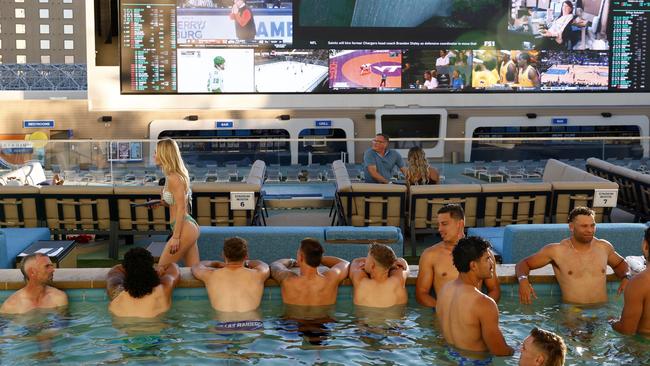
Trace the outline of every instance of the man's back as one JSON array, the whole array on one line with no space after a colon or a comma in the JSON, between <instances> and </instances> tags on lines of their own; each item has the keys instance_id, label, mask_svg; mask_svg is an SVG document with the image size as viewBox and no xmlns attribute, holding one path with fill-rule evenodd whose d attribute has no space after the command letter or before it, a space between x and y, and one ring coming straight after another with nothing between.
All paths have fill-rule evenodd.
<instances>
[{"instance_id":1,"label":"man's back","mask_svg":"<svg viewBox=\"0 0 650 366\"><path fill-rule=\"evenodd\" d=\"M469 351L484 352L489 351L482 338L481 325L479 317L479 313L483 310L480 303L484 299L492 300L472 286L464 283L460 280L455 280L444 287L440 292L437 303L436 313L441 325L443 336L448 343L460 349Z\"/></svg>"},{"instance_id":2,"label":"man's back","mask_svg":"<svg viewBox=\"0 0 650 366\"><path fill-rule=\"evenodd\" d=\"M109 304L109 310L115 315L121 317L154 317L169 310L171 306L171 291L166 291L164 286L161 284L153 288L152 293L146 295L140 298L134 298L125 290L119 293Z\"/></svg>"},{"instance_id":3,"label":"man's back","mask_svg":"<svg viewBox=\"0 0 650 366\"><path fill-rule=\"evenodd\" d=\"M641 299L643 305L641 316L638 324L637 333L647 336L650 336L650 269L646 269L633 278L628 285L629 290L636 293ZM627 295L627 288L626 290L626 297Z\"/></svg>"},{"instance_id":4,"label":"man's back","mask_svg":"<svg viewBox=\"0 0 650 366\"><path fill-rule=\"evenodd\" d=\"M243 267L233 268L225 267L211 272L205 279L205 283L212 306L218 311L231 312L244 312L253 310L258 308L263 294L265 277L262 277L258 271Z\"/></svg>"},{"instance_id":5,"label":"man's back","mask_svg":"<svg viewBox=\"0 0 650 366\"><path fill-rule=\"evenodd\" d=\"M323 274L319 274L312 276L306 276L302 275L289 277L281 283L283 302L287 304L298 305L308 305L315 306L335 304L338 291L339 280L334 276L328 276L327 273Z\"/></svg>"},{"instance_id":6,"label":"man's back","mask_svg":"<svg viewBox=\"0 0 650 366\"><path fill-rule=\"evenodd\" d=\"M67 295L62 291L50 286L45 286L45 294L35 301L24 288L11 295L0 308L0 313L13 314L23 314L35 309L49 309L67 305Z\"/></svg>"},{"instance_id":7,"label":"man's back","mask_svg":"<svg viewBox=\"0 0 650 366\"><path fill-rule=\"evenodd\" d=\"M354 287L354 304L357 305L373 307L390 307L395 305L406 304L408 300L406 289L400 279L394 276L391 276L381 282L371 278L365 278L360 280Z\"/></svg>"}]
</instances>

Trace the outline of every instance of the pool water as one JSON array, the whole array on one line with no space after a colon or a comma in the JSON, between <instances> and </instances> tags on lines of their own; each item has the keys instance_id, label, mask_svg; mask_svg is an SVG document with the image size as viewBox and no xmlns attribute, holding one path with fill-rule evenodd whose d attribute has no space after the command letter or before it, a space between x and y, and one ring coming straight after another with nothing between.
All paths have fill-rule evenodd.
<instances>
[{"instance_id":1,"label":"pool water","mask_svg":"<svg viewBox=\"0 0 650 366\"><path fill-rule=\"evenodd\" d=\"M304 309L282 306L279 288L267 288L260 312L264 327L260 331L226 332L216 330L219 317L211 308L204 289L175 289L172 309L165 316L152 320L114 319L107 310L107 300L103 290L68 290L71 303L65 315L38 314L0 317L0 364L6 365L58 364L63 365L112 364L200 365L209 364L246 365L250 364L267 365L456 365L449 357L432 310L417 305L411 295L411 302L404 308L376 310L354 307L351 300L350 287L341 287L337 306L305 314ZM607 320L619 316L623 299L611 296L609 305L593 309L582 309L560 304L556 286L545 290L539 284L536 288L538 294L545 293L531 306L519 305L515 286L502 286L503 296L499 305L501 326L508 344L517 350L515 357L494 358L494 365L517 365L519 346L532 328L538 326L561 334L570 348L566 365L650 365L650 340L635 336L622 336L611 330ZM0 290L0 302L12 292Z\"/></svg>"}]
</instances>

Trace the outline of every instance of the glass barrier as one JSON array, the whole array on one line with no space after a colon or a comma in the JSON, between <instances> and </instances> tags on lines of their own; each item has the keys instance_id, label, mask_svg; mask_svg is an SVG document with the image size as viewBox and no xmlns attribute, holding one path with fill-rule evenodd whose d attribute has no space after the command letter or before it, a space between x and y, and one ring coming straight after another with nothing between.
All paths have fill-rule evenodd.
<instances>
[{"instance_id":1,"label":"glass barrier","mask_svg":"<svg viewBox=\"0 0 650 366\"><path fill-rule=\"evenodd\" d=\"M582 131L574 137L549 137L538 131L527 135L519 131L520 137L514 137L504 129L503 133L496 131L485 131L475 138L454 138L390 139L389 146L400 153L408 166L408 150L414 147L424 147L425 154L433 146L444 144L444 153L440 156L426 156L428 163L439 172L442 184L463 183L541 181L547 159L554 158L581 169L585 169L586 158L594 157L644 173L650 172L648 161L650 138L635 136L617 137L601 136L598 131ZM294 183L331 184L336 181L330 164L336 160L345 161L351 181L364 182L366 173L363 164L363 153L371 148L372 138L347 139L321 135L316 131L306 131L297 140L274 135L254 136L233 136L196 140L176 139L193 182L237 182L245 180L254 161L263 160L266 164L266 184ZM60 140L10 141L2 140L0 144L0 185L55 184L61 180L67 185L158 185L163 175L154 158L155 140ZM392 179L403 180L404 174L395 168ZM35 165L42 167L42 173L36 169Z\"/></svg>"}]
</instances>

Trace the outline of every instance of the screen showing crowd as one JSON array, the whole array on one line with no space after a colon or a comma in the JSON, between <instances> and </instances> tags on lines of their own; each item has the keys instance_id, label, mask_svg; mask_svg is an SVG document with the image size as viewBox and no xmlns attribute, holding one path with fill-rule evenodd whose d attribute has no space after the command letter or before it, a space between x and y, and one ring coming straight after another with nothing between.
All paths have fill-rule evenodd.
<instances>
[{"instance_id":1,"label":"screen showing crowd","mask_svg":"<svg viewBox=\"0 0 650 366\"><path fill-rule=\"evenodd\" d=\"M293 0L146 0L135 3L121 2L122 45L121 84L123 93L419 93L605 91L647 91L646 58L633 58L634 54L646 52L647 42L637 43L633 33L646 30L634 26L637 22L624 22L617 17L650 14L650 3L623 4L606 0ZM635 7L648 7L649 12L634 12Z\"/></svg>"}]
</instances>

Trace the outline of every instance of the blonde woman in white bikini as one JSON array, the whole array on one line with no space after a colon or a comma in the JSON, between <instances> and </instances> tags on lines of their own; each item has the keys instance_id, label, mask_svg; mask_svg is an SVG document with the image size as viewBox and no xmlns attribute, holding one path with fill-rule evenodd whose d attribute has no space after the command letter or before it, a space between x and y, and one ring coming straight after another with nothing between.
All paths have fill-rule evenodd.
<instances>
[{"instance_id":1,"label":"blonde woman in white bikini","mask_svg":"<svg viewBox=\"0 0 650 366\"><path fill-rule=\"evenodd\" d=\"M155 153L155 161L162 169L165 176L165 184L161 193L162 204L170 208L170 223L172 234L165 247L158 262L159 266L163 267L170 263L176 263L182 258L185 266L190 267L200 262L197 242L200 232L199 226L188 212L191 196L188 172L181 157L177 143L169 138L158 142Z\"/></svg>"}]
</instances>

